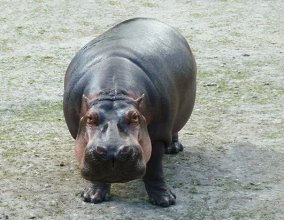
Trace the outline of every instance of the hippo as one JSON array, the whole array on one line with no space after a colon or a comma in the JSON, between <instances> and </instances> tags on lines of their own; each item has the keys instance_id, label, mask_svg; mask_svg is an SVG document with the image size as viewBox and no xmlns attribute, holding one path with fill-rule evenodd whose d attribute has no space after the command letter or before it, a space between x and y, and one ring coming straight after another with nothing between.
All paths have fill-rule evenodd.
<instances>
[{"instance_id":1,"label":"hippo","mask_svg":"<svg viewBox=\"0 0 284 220\"><path fill-rule=\"evenodd\" d=\"M155 205L167 207L176 203L176 196L167 186L163 173L162 160L165 153L174 154L183 150L183 145L179 142L178 133L187 122L193 110L196 93L196 62L186 39L175 29L155 19L147 18L135 18L121 22L88 43L80 49L72 60L67 69L64 81L64 93L63 104L65 120L72 136L75 140L75 156L78 161L82 177L90 182L81 195L85 202L98 203L110 200L111 183L122 183L137 179L143 179L150 202Z\"/></svg>"}]
</instances>

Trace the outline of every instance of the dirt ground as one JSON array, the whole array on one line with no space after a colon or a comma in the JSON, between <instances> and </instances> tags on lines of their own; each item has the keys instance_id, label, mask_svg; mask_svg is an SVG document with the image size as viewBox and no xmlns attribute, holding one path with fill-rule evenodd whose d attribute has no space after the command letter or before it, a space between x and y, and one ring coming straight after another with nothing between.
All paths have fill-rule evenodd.
<instances>
[{"instance_id":1,"label":"dirt ground","mask_svg":"<svg viewBox=\"0 0 284 220\"><path fill-rule=\"evenodd\" d=\"M284 219L284 37L284 0L267 1L263 0L209 0L166 0L152 1L148 0L68 1L44 1L40 0L18 1L0 0L0 168L0 219L200 219ZM140 180L112 186L112 201L97 205L84 203L78 195L87 183L80 177L73 150L73 141L64 121L62 109L63 80L65 71L75 52L90 40L120 21L137 16L157 18L177 28L187 39L195 55L198 66L198 92L195 108L191 118L179 135L186 149L176 156L165 156L164 162L166 179L169 185L177 195L177 205L167 208L155 207L149 203L143 184Z\"/></svg>"}]
</instances>

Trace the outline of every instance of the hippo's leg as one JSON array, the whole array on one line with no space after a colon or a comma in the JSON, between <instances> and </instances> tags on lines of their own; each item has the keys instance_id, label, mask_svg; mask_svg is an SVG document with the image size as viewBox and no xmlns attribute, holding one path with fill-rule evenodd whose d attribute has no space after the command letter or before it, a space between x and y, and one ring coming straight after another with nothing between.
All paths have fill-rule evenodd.
<instances>
[{"instance_id":1,"label":"hippo's leg","mask_svg":"<svg viewBox=\"0 0 284 220\"><path fill-rule=\"evenodd\" d=\"M110 192L111 184L102 183L98 182L91 182L93 183L89 186L85 188L81 195L83 198L83 199L85 202L98 203L105 201L108 201L110 198Z\"/></svg>"},{"instance_id":2,"label":"hippo's leg","mask_svg":"<svg viewBox=\"0 0 284 220\"><path fill-rule=\"evenodd\" d=\"M176 134L173 134L172 138L172 142L171 142L170 146L165 149L165 153L168 154L177 154L179 152L183 151L183 146L179 141L178 137L178 133L174 133Z\"/></svg>"},{"instance_id":3,"label":"hippo's leg","mask_svg":"<svg viewBox=\"0 0 284 220\"><path fill-rule=\"evenodd\" d=\"M143 178L144 183L149 197L149 199L152 204L161 206L166 207L175 204L176 195L169 189L167 187L164 178L162 164L162 160L164 152L165 147L163 143L161 142L155 142L157 143L152 143L153 148L152 149L152 153L151 158L147 164L147 168L145 176Z\"/></svg>"}]
</instances>

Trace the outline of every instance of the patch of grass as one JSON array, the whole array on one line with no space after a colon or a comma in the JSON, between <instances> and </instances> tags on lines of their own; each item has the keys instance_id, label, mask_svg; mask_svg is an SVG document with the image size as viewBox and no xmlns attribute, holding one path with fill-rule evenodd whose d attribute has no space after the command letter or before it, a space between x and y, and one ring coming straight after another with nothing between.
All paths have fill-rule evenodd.
<instances>
[{"instance_id":1,"label":"patch of grass","mask_svg":"<svg viewBox=\"0 0 284 220\"><path fill-rule=\"evenodd\" d=\"M30 79L28 82L28 84L32 85L33 84L37 83L37 81L33 79Z\"/></svg>"},{"instance_id":2,"label":"patch of grass","mask_svg":"<svg viewBox=\"0 0 284 220\"><path fill-rule=\"evenodd\" d=\"M63 37L62 35L54 35L50 37L50 40L53 41L60 41L64 38Z\"/></svg>"},{"instance_id":3,"label":"patch of grass","mask_svg":"<svg viewBox=\"0 0 284 220\"><path fill-rule=\"evenodd\" d=\"M54 66L57 62L56 56L55 58L53 55L46 55L41 57L40 58L40 62L46 64L54 64Z\"/></svg>"},{"instance_id":4,"label":"patch of grass","mask_svg":"<svg viewBox=\"0 0 284 220\"><path fill-rule=\"evenodd\" d=\"M27 55L23 57L24 62L25 61L29 61L30 60L32 56L31 55Z\"/></svg>"},{"instance_id":5,"label":"patch of grass","mask_svg":"<svg viewBox=\"0 0 284 220\"><path fill-rule=\"evenodd\" d=\"M38 34L43 35L48 32L46 28L47 28L46 26L45 28L41 28L38 30Z\"/></svg>"},{"instance_id":6,"label":"patch of grass","mask_svg":"<svg viewBox=\"0 0 284 220\"><path fill-rule=\"evenodd\" d=\"M205 79L208 77L211 77L215 75L216 73L217 72L213 71L199 70L198 69L197 77L197 81Z\"/></svg>"},{"instance_id":7,"label":"patch of grass","mask_svg":"<svg viewBox=\"0 0 284 220\"><path fill-rule=\"evenodd\" d=\"M200 13L192 13L191 12L190 17L199 18L204 17L204 14Z\"/></svg>"},{"instance_id":8,"label":"patch of grass","mask_svg":"<svg viewBox=\"0 0 284 220\"><path fill-rule=\"evenodd\" d=\"M93 27L94 26L94 22L92 21L84 21L86 20L80 22L82 23L79 23L83 26L89 27Z\"/></svg>"},{"instance_id":9,"label":"patch of grass","mask_svg":"<svg viewBox=\"0 0 284 220\"><path fill-rule=\"evenodd\" d=\"M217 186L222 188L228 191L230 191L238 189L242 187L242 185L240 181L236 179L231 179L227 178L225 179L219 179L216 185Z\"/></svg>"},{"instance_id":10,"label":"patch of grass","mask_svg":"<svg viewBox=\"0 0 284 220\"><path fill-rule=\"evenodd\" d=\"M266 87L261 83L257 83L253 84L247 85L246 89L247 90L242 93L250 94L246 99L252 104L262 104L264 105L270 103L274 103L278 101L280 96L281 97L284 93L284 92L280 90L276 90L273 92L272 93L273 89L272 87Z\"/></svg>"},{"instance_id":11,"label":"patch of grass","mask_svg":"<svg viewBox=\"0 0 284 220\"><path fill-rule=\"evenodd\" d=\"M233 79L238 80L242 80L248 78L250 75L250 73L245 71L230 71L232 78Z\"/></svg>"},{"instance_id":12,"label":"patch of grass","mask_svg":"<svg viewBox=\"0 0 284 220\"><path fill-rule=\"evenodd\" d=\"M239 1L231 0L219 0L222 2L232 2L230 3L234 2L238 2Z\"/></svg>"},{"instance_id":13,"label":"patch of grass","mask_svg":"<svg viewBox=\"0 0 284 220\"><path fill-rule=\"evenodd\" d=\"M275 101L284 94L284 91L277 88L270 84L266 85L264 82L260 82L256 80L251 80L251 77L254 73L250 71L240 70L233 70L229 67L224 66L210 71L206 70L199 70L197 77L198 86L197 93L198 93L197 100L198 103L209 107L213 107L218 105L225 109L233 104L235 105L239 103L240 101L245 102L249 102L253 104L265 104L270 103ZM253 65L257 63L252 62Z\"/></svg>"},{"instance_id":14,"label":"patch of grass","mask_svg":"<svg viewBox=\"0 0 284 220\"><path fill-rule=\"evenodd\" d=\"M58 31L64 33L66 33L73 32L68 29L63 27L58 30Z\"/></svg>"},{"instance_id":15,"label":"patch of grass","mask_svg":"<svg viewBox=\"0 0 284 220\"><path fill-rule=\"evenodd\" d=\"M189 43L192 42L195 37L195 36L192 35L194 34L189 34L191 35L186 35L185 37L186 39ZM195 53L194 52L194 54L195 54Z\"/></svg>"},{"instance_id":16,"label":"patch of grass","mask_svg":"<svg viewBox=\"0 0 284 220\"><path fill-rule=\"evenodd\" d=\"M254 218L256 214L255 211L243 211L239 212L236 212L232 213L232 217L234 217L234 219L239 220L245 219L248 218Z\"/></svg>"},{"instance_id":17,"label":"patch of grass","mask_svg":"<svg viewBox=\"0 0 284 220\"><path fill-rule=\"evenodd\" d=\"M235 31L233 32L232 33L231 31L230 36L235 37L243 37L244 35L245 34Z\"/></svg>"},{"instance_id":18,"label":"patch of grass","mask_svg":"<svg viewBox=\"0 0 284 220\"><path fill-rule=\"evenodd\" d=\"M22 26L18 26L16 27L16 31L18 34L22 34L22 32L25 28Z\"/></svg>"},{"instance_id":19,"label":"patch of grass","mask_svg":"<svg viewBox=\"0 0 284 220\"><path fill-rule=\"evenodd\" d=\"M6 52L13 51L12 46L11 48L10 43L13 43L9 40L11 39L0 39L0 51L2 52Z\"/></svg>"},{"instance_id":20,"label":"patch of grass","mask_svg":"<svg viewBox=\"0 0 284 220\"><path fill-rule=\"evenodd\" d=\"M113 5L118 5L120 3L118 1L114 0L109 0L109 2L108 0L109 4L115 6Z\"/></svg>"},{"instance_id":21,"label":"patch of grass","mask_svg":"<svg viewBox=\"0 0 284 220\"><path fill-rule=\"evenodd\" d=\"M220 79L217 83L216 90L217 88L217 92L221 92L219 93L224 92L225 92L229 90L227 80L223 79Z\"/></svg>"},{"instance_id":22,"label":"patch of grass","mask_svg":"<svg viewBox=\"0 0 284 220\"><path fill-rule=\"evenodd\" d=\"M143 2L142 4L144 7L153 8L160 6L156 3L152 2L148 1L150 2L146 1L148 2Z\"/></svg>"},{"instance_id":23,"label":"patch of grass","mask_svg":"<svg viewBox=\"0 0 284 220\"><path fill-rule=\"evenodd\" d=\"M222 46L227 45L234 44L235 42L231 39L227 37L222 38L218 39L218 43L222 44Z\"/></svg>"},{"instance_id":24,"label":"patch of grass","mask_svg":"<svg viewBox=\"0 0 284 220\"><path fill-rule=\"evenodd\" d=\"M4 158L11 158L16 157L20 154L26 153L27 151L28 150L24 148L20 148L20 147L18 148L10 148L5 151L2 151L4 152L0 155Z\"/></svg>"},{"instance_id":25,"label":"patch of grass","mask_svg":"<svg viewBox=\"0 0 284 220\"><path fill-rule=\"evenodd\" d=\"M39 143L42 139L46 140L50 140L50 142L56 138L58 138L58 129L56 129L64 126L64 122L62 108L62 102L39 101L26 106L25 105L22 109L11 106L10 109L14 109L14 111L5 111L4 114L8 114L9 118L5 122L5 126L1 126L0 138L0 142L3 147L4 145L3 154L6 157L12 157L19 153L19 154L24 153L26 148L29 148L30 143L35 142ZM53 144L57 146L55 142Z\"/></svg>"},{"instance_id":26,"label":"patch of grass","mask_svg":"<svg viewBox=\"0 0 284 220\"><path fill-rule=\"evenodd\" d=\"M276 139L284 137L283 136L283 130L282 132L280 131L274 131L270 133L264 133L264 137L270 139Z\"/></svg>"},{"instance_id":27,"label":"patch of grass","mask_svg":"<svg viewBox=\"0 0 284 220\"><path fill-rule=\"evenodd\" d=\"M198 194L199 193L196 187L194 186L190 187L191 188L187 187L184 187L189 190L187 191L191 194Z\"/></svg>"},{"instance_id":28,"label":"patch of grass","mask_svg":"<svg viewBox=\"0 0 284 220\"><path fill-rule=\"evenodd\" d=\"M248 183L250 184L243 185L243 187L242 188L246 190L251 190L256 191L265 189L266 188L262 185L258 183Z\"/></svg>"},{"instance_id":29,"label":"patch of grass","mask_svg":"<svg viewBox=\"0 0 284 220\"><path fill-rule=\"evenodd\" d=\"M19 111L16 113L18 117L20 120L29 121L30 121L51 122L57 119L57 120L60 118L55 116L59 115L57 114L62 115L63 104L62 101L58 102L54 102L46 101L41 100L41 101L32 104L27 106L23 109Z\"/></svg>"}]
</instances>

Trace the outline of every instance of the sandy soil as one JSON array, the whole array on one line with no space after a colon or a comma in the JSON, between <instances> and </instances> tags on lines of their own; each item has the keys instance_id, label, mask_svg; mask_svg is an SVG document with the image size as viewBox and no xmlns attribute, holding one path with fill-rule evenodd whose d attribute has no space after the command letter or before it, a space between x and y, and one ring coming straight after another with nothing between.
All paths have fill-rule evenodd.
<instances>
[{"instance_id":1,"label":"sandy soil","mask_svg":"<svg viewBox=\"0 0 284 220\"><path fill-rule=\"evenodd\" d=\"M107 1L10 1L0 0L0 146L0 219L258 219L284 219L284 71L284 13L284 4L282 0L268 1L222 0L179 0L151 1L147 0ZM137 16L155 17L179 29L189 41L198 63L198 94L195 109L191 119L182 131L180 136L185 148L184 152L175 156L165 156L164 165L168 183L177 195L177 204L169 208L159 208L148 203L143 184L139 180L124 184L115 184L112 189L112 201L97 205L82 202L78 194L85 186L85 181L80 177L73 153L73 141L64 122L62 110L63 78L67 66L77 50L90 40L118 22Z\"/></svg>"}]
</instances>

